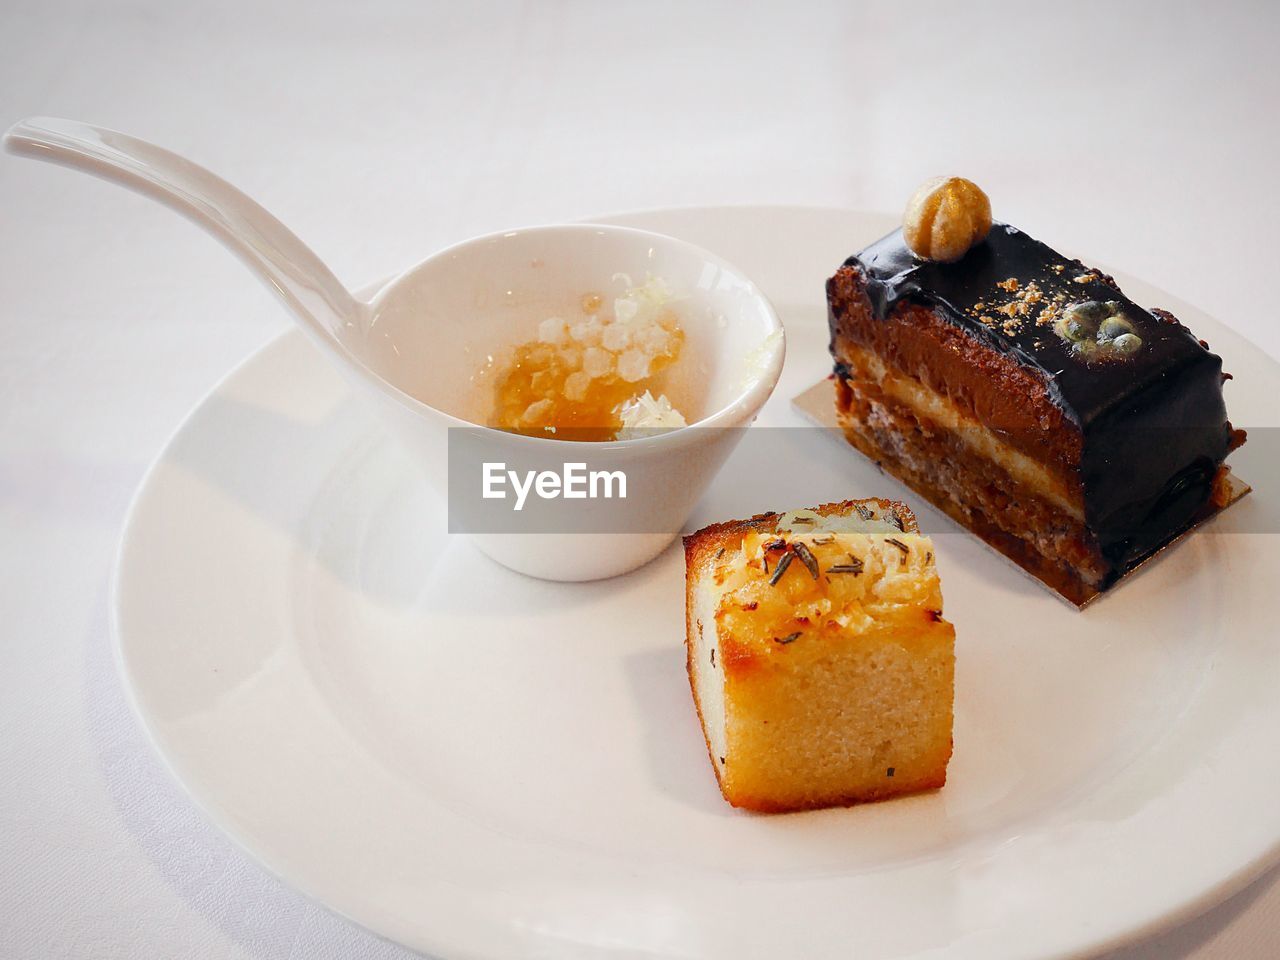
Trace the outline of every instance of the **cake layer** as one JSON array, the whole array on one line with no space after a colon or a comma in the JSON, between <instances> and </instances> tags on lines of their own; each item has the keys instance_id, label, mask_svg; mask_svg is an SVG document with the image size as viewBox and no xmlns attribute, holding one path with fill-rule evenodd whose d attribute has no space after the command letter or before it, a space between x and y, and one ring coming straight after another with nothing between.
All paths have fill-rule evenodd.
<instances>
[{"instance_id":1,"label":"cake layer","mask_svg":"<svg viewBox=\"0 0 1280 960\"><path fill-rule=\"evenodd\" d=\"M1082 519L1009 474L1001 459L987 457L966 438L963 431L941 426L918 406L896 400L871 380L837 379L837 420L848 441L889 473L1070 600L1079 604L1106 585L1111 568Z\"/></svg>"},{"instance_id":2,"label":"cake layer","mask_svg":"<svg viewBox=\"0 0 1280 960\"><path fill-rule=\"evenodd\" d=\"M1052 503L1075 520L1083 523L1084 513L1080 487L1066 471L1055 472L1050 465L1011 445L1009 432L997 433L976 418L971 411L917 379L892 366L881 356L855 344L843 344L840 353L845 359L839 380L847 386L873 385L875 395L886 402L902 406L916 423L914 429L927 431L931 435L947 431L945 443L970 461L990 461L1003 471L1000 476L1003 485L1014 480L1026 492Z\"/></svg>"}]
</instances>

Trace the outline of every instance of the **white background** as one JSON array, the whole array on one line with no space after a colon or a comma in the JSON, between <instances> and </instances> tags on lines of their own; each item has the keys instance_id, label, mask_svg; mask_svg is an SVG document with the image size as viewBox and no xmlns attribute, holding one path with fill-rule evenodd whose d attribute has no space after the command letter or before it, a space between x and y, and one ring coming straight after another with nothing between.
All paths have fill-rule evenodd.
<instances>
[{"instance_id":1,"label":"white background","mask_svg":"<svg viewBox=\"0 0 1280 960\"><path fill-rule=\"evenodd\" d=\"M939 172L966 174L989 190L997 217L1194 301L1278 356L1280 337L1272 296L1279 217L1280 4L942 4L736 3L357 4L348 1L86 4L4 1L0 11L0 124L43 112L120 128L187 154L241 186L298 231L353 286L387 274L471 233L634 208L685 204L790 203L897 210L917 181ZM0 156L0 889L0 958L400 958L404 952L335 918L266 876L203 821L159 767L127 709L111 661L106 590L124 509L144 469L183 415L229 368L289 323L274 299L212 241L157 205L66 171ZM1113 956L1113 960L1262 960L1280 954L1280 880L1274 871L1201 919Z\"/></svg>"}]
</instances>

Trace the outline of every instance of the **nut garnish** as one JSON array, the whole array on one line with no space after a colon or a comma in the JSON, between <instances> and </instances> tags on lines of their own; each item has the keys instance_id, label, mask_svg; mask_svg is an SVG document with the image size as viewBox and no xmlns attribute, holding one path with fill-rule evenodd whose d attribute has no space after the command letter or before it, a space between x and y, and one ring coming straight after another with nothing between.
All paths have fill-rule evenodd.
<instances>
[{"instance_id":1,"label":"nut garnish","mask_svg":"<svg viewBox=\"0 0 1280 960\"><path fill-rule=\"evenodd\" d=\"M1124 314L1122 305L1116 301L1084 301L1067 305L1055 319L1054 330L1071 348L1074 353L1086 360L1110 358L1135 354L1143 345L1141 338L1135 333L1133 324Z\"/></svg>"},{"instance_id":2,"label":"nut garnish","mask_svg":"<svg viewBox=\"0 0 1280 960\"><path fill-rule=\"evenodd\" d=\"M939 177L928 181L919 188L909 201L904 215L903 234L907 246L918 258L942 262L958 261L973 246L985 239L992 225L990 202L985 193L971 181L957 177Z\"/></svg>"}]
</instances>

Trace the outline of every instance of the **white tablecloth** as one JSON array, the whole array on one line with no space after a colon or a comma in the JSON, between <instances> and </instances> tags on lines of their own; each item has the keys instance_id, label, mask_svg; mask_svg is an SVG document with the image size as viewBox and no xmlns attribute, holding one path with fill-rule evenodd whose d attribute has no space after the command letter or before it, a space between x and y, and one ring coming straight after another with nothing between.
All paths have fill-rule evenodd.
<instances>
[{"instance_id":1,"label":"white tablecloth","mask_svg":"<svg viewBox=\"0 0 1280 960\"><path fill-rule=\"evenodd\" d=\"M117 5L49 0L0 8L0 124L43 112L124 129L196 158L254 195L300 233L353 285L384 275L475 232L625 209L684 204L787 203L897 209L917 182L937 172L961 172L988 188L999 216L1198 303L1276 355L1280 329L1268 307L1280 219L1279 72L1280 6L1263 2L1207 5L927 4L786 3L462 4L143 0ZM380 958L406 955L273 881L204 822L159 765L125 705L109 651L107 585L125 506L145 467L184 414L222 374L288 324L272 297L209 239L162 208L79 175L0 157L0 623L0 956L88 958ZM1274 871L1202 918L1114 956L1116 960L1268 960L1280 954L1280 884Z\"/></svg>"}]
</instances>

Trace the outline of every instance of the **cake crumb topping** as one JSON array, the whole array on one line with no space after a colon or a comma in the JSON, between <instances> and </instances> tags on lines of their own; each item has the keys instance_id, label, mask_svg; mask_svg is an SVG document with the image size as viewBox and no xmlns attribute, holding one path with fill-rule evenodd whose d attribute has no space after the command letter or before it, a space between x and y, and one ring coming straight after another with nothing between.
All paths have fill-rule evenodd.
<instances>
[{"instance_id":1,"label":"cake crumb topping","mask_svg":"<svg viewBox=\"0 0 1280 960\"><path fill-rule=\"evenodd\" d=\"M1003 299L997 295L977 301L971 310L983 324L989 327L1001 329L1006 335L1013 335L1020 331L1026 321L1031 320L1038 324L1046 322L1044 318L1047 311L1055 312L1066 299L1065 293L1047 294L1034 279L1024 285L1017 277L1011 277L1003 281L996 283L994 287L1014 295L1003 302L995 302Z\"/></svg>"}]
</instances>

